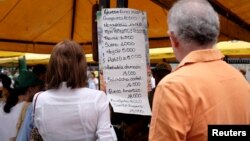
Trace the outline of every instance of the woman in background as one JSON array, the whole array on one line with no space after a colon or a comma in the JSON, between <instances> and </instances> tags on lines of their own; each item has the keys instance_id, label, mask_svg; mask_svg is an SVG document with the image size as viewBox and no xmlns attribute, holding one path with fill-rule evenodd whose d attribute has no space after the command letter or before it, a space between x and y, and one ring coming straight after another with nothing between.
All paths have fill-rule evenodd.
<instances>
[{"instance_id":1,"label":"woman in background","mask_svg":"<svg viewBox=\"0 0 250 141\"><path fill-rule=\"evenodd\" d=\"M98 89L96 90L100 89L98 87L98 79L96 77L94 72L90 72L88 80L88 88L93 89Z\"/></svg>"},{"instance_id":2,"label":"woman in background","mask_svg":"<svg viewBox=\"0 0 250 141\"><path fill-rule=\"evenodd\" d=\"M34 97L35 104L34 117L35 125L38 129L43 139L47 141L94 141L98 140L103 141L113 141L117 140L114 130L110 122L110 117L109 102L104 92L87 88L87 64L85 55L82 50L80 45L73 41L64 41L57 44L52 51L47 70L46 83L48 86L48 90L39 94Z\"/></svg>"},{"instance_id":3,"label":"woman in background","mask_svg":"<svg viewBox=\"0 0 250 141\"><path fill-rule=\"evenodd\" d=\"M1 76L2 78L2 82L6 91L6 101L5 101L3 106L0 106L0 141L4 141L17 140L15 139L21 126L23 120L25 116L26 110L33 97L33 95L39 91L40 91L40 85L43 83L31 72L25 71L20 73L20 75L16 78L13 90L10 86L11 84L11 79L6 76Z\"/></svg>"}]
</instances>

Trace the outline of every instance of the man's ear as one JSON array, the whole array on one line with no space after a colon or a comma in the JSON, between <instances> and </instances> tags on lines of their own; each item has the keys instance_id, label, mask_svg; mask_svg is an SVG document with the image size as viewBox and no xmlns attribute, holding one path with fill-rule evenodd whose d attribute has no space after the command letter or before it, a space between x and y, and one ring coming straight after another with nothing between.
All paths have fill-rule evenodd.
<instances>
[{"instance_id":1,"label":"man's ear","mask_svg":"<svg viewBox=\"0 0 250 141\"><path fill-rule=\"evenodd\" d=\"M171 42L172 47L177 48L179 47L179 43L177 38L174 33L175 32L169 31L168 30L168 34Z\"/></svg>"}]
</instances>

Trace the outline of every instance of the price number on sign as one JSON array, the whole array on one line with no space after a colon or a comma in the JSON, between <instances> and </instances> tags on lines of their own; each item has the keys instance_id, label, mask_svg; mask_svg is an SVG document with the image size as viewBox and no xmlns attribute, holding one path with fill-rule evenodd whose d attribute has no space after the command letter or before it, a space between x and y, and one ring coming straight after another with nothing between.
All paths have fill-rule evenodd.
<instances>
[{"instance_id":1,"label":"price number on sign","mask_svg":"<svg viewBox=\"0 0 250 141\"><path fill-rule=\"evenodd\" d=\"M126 87L131 87L140 86L142 84L139 82L131 82L133 83L128 83Z\"/></svg>"},{"instance_id":2,"label":"price number on sign","mask_svg":"<svg viewBox=\"0 0 250 141\"><path fill-rule=\"evenodd\" d=\"M132 46L136 44L133 42L123 42L122 41L121 46Z\"/></svg>"},{"instance_id":3,"label":"price number on sign","mask_svg":"<svg viewBox=\"0 0 250 141\"><path fill-rule=\"evenodd\" d=\"M123 74L123 76L127 76L136 75L136 72L134 71L124 71Z\"/></svg>"}]
</instances>

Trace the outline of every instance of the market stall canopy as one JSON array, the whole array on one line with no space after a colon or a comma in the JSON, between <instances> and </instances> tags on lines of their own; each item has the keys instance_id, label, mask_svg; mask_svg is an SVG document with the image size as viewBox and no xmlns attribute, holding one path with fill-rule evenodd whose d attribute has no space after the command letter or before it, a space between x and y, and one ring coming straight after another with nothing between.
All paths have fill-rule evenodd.
<instances>
[{"instance_id":1,"label":"market stall canopy","mask_svg":"<svg viewBox=\"0 0 250 141\"><path fill-rule=\"evenodd\" d=\"M73 39L82 45L85 53L92 53L92 25L91 21L93 16L92 11L92 6L99 0L21 0L0 0L0 50L5 51L30 52L31 53L50 53L55 44L65 39ZM249 12L250 4L248 0L209 0L210 2L221 15L220 17L221 21L221 33L219 39L220 41L237 39L238 40L250 41L250 34L249 30L250 18ZM170 46L169 38L166 34L167 28L166 18L169 8L176 0L139 0L128 0L128 7L140 10L146 11L148 18L148 24L149 44L150 48L166 47ZM116 0L110 0L111 4L111 7L116 7Z\"/></svg>"},{"instance_id":2,"label":"market stall canopy","mask_svg":"<svg viewBox=\"0 0 250 141\"><path fill-rule=\"evenodd\" d=\"M96 0L26 0L0 0L0 50L40 53L49 53L55 44L65 39L73 39L82 45L86 53L91 53L92 35L92 26L91 22L92 14L92 7L96 2ZM149 27L148 31L151 38L157 38L166 37L167 26L166 21L161 18L166 16L167 12L163 9L149 0L145 0L142 4L135 1L129 1L129 7L147 11L149 22ZM111 1L111 6L115 8L116 1ZM164 47L169 44L164 43ZM150 13L149 11L153 9Z\"/></svg>"},{"instance_id":3,"label":"market stall canopy","mask_svg":"<svg viewBox=\"0 0 250 141\"><path fill-rule=\"evenodd\" d=\"M236 58L234 57L245 58L250 58L250 42L238 41L232 40L234 41L223 41L218 43L213 47L219 49L223 54L224 55L230 58ZM150 49L150 57L151 63L161 62L164 58L167 61L176 61L175 58L175 56L172 48L168 47L166 48L158 48Z\"/></svg>"},{"instance_id":4,"label":"market stall canopy","mask_svg":"<svg viewBox=\"0 0 250 141\"><path fill-rule=\"evenodd\" d=\"M0 58L3 58L16 57L22 56L26 53L18 52L4 51L0 51Z\"/></svg>"},{"instance_id":5,"label":"market stall canopy","mask_svg":"<svg viewBox=\"0 0 250 141\"><path fill-rule=\"evenodd\" d=\"M18 62L19 58L24 56L26 61L26 64L30 65L43 64L48 64L50 58L50 54L45 54L29 53L12 52L10 52L0 51L0 55L7 56L4 58L0 58L0 66L18 66ZM94 62L92 58L92 54L86 54L86 58L88 63L90 63ZM16 56L12 56L12 57L9 56L7 57L8 54L16 54Z\"/></svg>"},{"instance_id":6,"label":"market stall canopy","mask_svg":"<svg viewBox=\"0 0 250 141\"><path fill-rule=\"evenodd\" d=\"M250 44L249 42L239 41L223 41L225 42L220 42L216 44L216 47L221 50L222 53L226 56L232 58L236 57L243 58L250 58Z\"/></svg>"}]
</instances>

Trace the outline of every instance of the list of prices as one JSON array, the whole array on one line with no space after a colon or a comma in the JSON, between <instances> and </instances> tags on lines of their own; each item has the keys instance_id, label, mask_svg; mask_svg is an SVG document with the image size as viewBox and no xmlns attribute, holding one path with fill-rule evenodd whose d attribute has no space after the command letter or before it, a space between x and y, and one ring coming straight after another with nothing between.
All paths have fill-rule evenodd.
<instances>
[{"instance_id":1,"label":"list of prices","mask_svg":"<svg viewBox=\"0 0 250 141\"><path fill-rule=\"evenodd\" d=\"M124 113L146 115L151 115L151 112L148 100L147 93L147 54L148 49L146 44L147 38L147 26L146 13L142 11L132 9L122 8L118 9L103 9L101 15L99 26L98 28L101 33L99 51L99 58L103 70L103 74L104 80L106 84L106 92L109 98L115 112L119 112Z\"/></svg>"}]
</instances>

